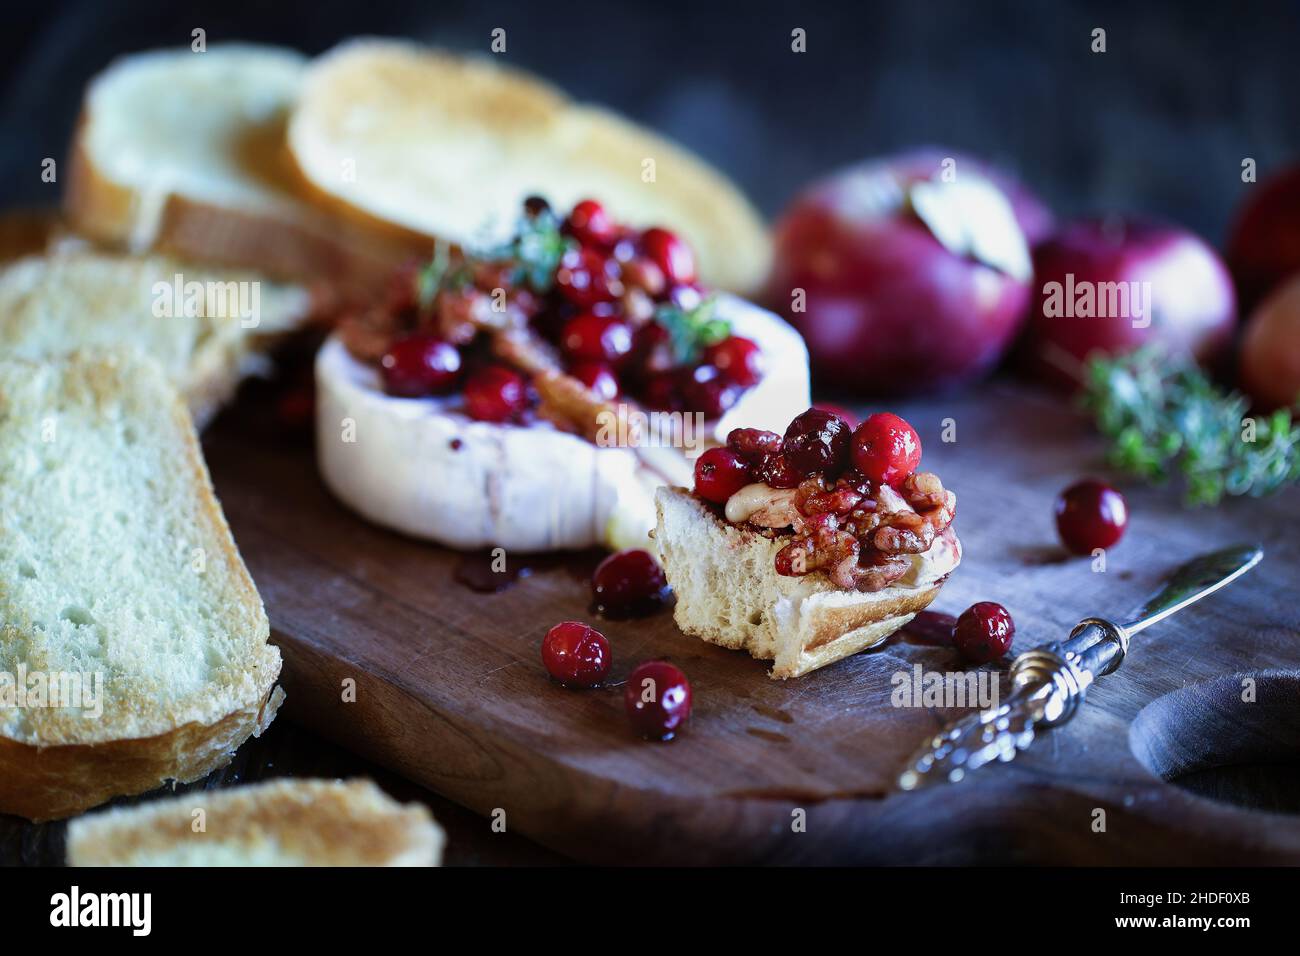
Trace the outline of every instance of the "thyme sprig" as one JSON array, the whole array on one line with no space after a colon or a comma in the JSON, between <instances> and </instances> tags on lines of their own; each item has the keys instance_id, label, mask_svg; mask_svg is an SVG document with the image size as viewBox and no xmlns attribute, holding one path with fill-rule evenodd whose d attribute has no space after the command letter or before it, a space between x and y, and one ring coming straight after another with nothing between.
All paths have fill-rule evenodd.
<instances>
[{"instance_id":1,"label":"thyme sprig","mask_svg":"<svg viewBox=\"0 0 1300 956\"><path fill-rule=\"evenodd\" d=\"M670 303L661 304L655 311L655 320L669 332L671 346L675 362L685 364L695 362L703 350L726 339L731 333L730 323L717 316L717 297L710 294L693 307L686 308Z\"/></svg>"},{"instance_id":2,"label":"thyme sprig","mask_svg":"<svg viewBox=\"0 0 1300 956\"><path fill-rule=\"evenodd\" d=\"M1300 428L1287 408L1255 418L1249 414L1250 401L1240 393L1226 391L1214 385L1196 365L1154 349L1143 349L1122 356L1092 359L1087 366L1083 404L1109 442L1108 457L1112 465L1158 484L1181 478L1187 505L1214 505L1225 496L1265 496L1300 480Z\"/></svg>"},{"instance_id":3,"label":"thyme sprig","mask_svg":"<svg viewBox=\"0 0 1300 956\"><path fill-rule=\"evenodd\" d=\"M517 264L516 282L528 284L535 292L542 293L549 291L556 270L566 252L577 245L575 241L562 232L560 219L549 208L530 216L526 215L521 217L514 235L509 241L482 254L481 258L493 261L512 260Z\"/></svg>"}]
</instances>

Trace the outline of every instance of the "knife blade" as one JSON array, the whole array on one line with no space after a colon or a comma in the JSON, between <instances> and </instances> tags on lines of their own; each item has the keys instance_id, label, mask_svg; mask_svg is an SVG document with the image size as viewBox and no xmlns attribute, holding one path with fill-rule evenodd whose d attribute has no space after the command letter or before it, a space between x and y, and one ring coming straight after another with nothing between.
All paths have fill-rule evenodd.
<instances>
[{"instance_id":1,"label":"knife blade","mask_svg":"<svg viewBox=\"0 0 1300 956\"><path fill-rule=\"evenodd\" d=\"M1041 645L1017 657L1010 668L1012 690L1008 697L996 705L953 721L929 739L913 756L897 781L900 790L913 790L940 783L954 783L993 761L1008 762L1032 744L1042 731L1068 723L1085 700L1088 688L1099 678L1115 671L1127 656L1131 637L1229 584L1258 564L1264 555L1260 545L1240 545L1196 557L1179 567L1131 616L1130 622L1121 625L1100 617L1086 618L1074 627L1068 640Z\"/></svg>"}]
</instances>

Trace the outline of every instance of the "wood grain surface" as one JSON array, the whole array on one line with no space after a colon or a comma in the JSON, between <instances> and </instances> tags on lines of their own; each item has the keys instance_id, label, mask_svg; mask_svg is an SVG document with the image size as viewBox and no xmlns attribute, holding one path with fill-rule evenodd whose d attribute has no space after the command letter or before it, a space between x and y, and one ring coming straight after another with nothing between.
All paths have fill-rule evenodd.
<instances>
[{"instance_id":1,"label":"wood grain surface","mask_svg":"<svg viewBox=\"0 0 1300 956\"><path fill-rule=\"evenodd\" d=\"M894 675L920 664L927 672L962 669L952 652L898 641L789 683L769 680L767 665L681 635L668 615L601 625L613 644L615 678L649 657L668 657L686 670L696 704L689 731L668 745L637 741L626 726L619 687L575 693L551 684L537 659L541 636L559 619L589 619L586 558L548 563L500 594L475 593L453 580L460 555L368 525L331 498L316 475L310 447L283 439L250 401L223 418L204 440L210 468L240 547L264 598L285 662L286 714L345 746L484 815L503 812L507 827L564 853L595 862L827 862L1300 863L1300 818L1206 798L1219 792L1283 809L1276 781L1294 779L1300 711L1300 614L1288 597L1297 580L1296 493L1187 512L1172 492L1121 482L1134 517L1101 573L1086 559L1067 558L1056 543L1051 507L1054 493L1083 474L1105 473L1089 427L1054 398L996 383L980 393L896 407L918 426L926 461L960 497L957 524L967 555L934 606L954 614L978 599L1000 600L1017 619L1016 652L1064 634L1088 614L1123 615L1183 559L1243 539L1263 542L1267 559L1239 583L1139 637L1123 669L1099 682L1082 714L1010 765L994 767L959 785L905 794L892 786L910 751L955 711L890 705ZM1240 700L1244 676L1256 678L1254 702ZM955 421L956 442L938 440L946 417ZM1223 784L1222 766L1239 767L1234 783ZM349 679L356 682L356 701L343 700ZM1190 774L1186 788L1160 777Z\"/></svg>"}]
</instances>

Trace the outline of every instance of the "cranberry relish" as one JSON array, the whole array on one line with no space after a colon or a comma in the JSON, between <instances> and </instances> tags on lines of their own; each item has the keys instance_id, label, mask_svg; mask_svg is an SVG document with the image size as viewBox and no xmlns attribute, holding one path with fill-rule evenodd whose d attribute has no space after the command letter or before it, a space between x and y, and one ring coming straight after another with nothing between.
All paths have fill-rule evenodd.
<instances>
[{"instance_id":1,"label":"cranberry relish","mask_svg":"<svg viewBox=\"0 0 1300 956\"><path fill-rule=\"evenodd\" d=\"M729 434L726 449L712 449L696 460L695 487L697 496L723 508L727 519L770 537L790 539L775 556L776 569L781 575L798 576L821 570L840 588L874 592L892 586L912 568L911 555L926 553L953 520L957 498L932 473L915 471L921 456L920 438L906 421L888 412L870 416L854 429L832 412L812 407L792 421L784 436L756 429L735 429Z\"/></svg>"},{"instance_id":2,"label":"cranberry relish","mask_svg":"<svg viewBox=\"0 0 1300 956\"><path fill-rule=\"evenodd\" d=\"M396 278L386 302L347 315L339 324L343 341L355 359L378 365L388 393L408 398L463 393L465 414L482 421L523 423L539 416L573 432L590 433L596 415L621 396L657 409L720 416L763 376L762 353L754 341L730 334L730 325L715 316L715 300L699 290L691 247L670 231L657 227L638 232L615 223L596 200L583 200L561 221L543 198L526 199L516 236L501 248L469 254L438 245L431 262L409 264Z\"/></svg>"}]
</instances>

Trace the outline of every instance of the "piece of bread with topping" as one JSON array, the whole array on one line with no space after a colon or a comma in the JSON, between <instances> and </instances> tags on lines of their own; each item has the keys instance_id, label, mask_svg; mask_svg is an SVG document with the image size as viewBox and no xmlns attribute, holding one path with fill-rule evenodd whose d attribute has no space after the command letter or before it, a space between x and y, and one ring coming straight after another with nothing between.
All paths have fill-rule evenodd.
<instances>
[{"instance_id":1,"label":"piece of bread with topping","mask_svg":"<svg viewBox=\"0 0 1300 956\"><path fill-rule=\"evenodd\" d=\"M134 352L0 360L0 812L41 820L66 817L121 795L144 793L172 780L190 783L226 763L240 744L269 725L284 694L275 685L281 663L258 592L242 561L214 493L186 407L156 363Z\"/></svg>"},{"instance_id":2,"label":"piece of bread with topping","mask_svg":"<svg viewBox=\"0 0 1300 956\"><path fill-rule=\"evenodd\" d=\"M425 805L398 803L369 780L279 779L231 789L198 790L129 807L114 808L71 821L68 832L68 863L73 866L164 866L168 867L259 866L354 866L375 867L440 865L445 837Z\"/></svg>"},{"instance_id":3,"label":"piece of bread with topping","mask_svg":"<svg viewBox=\"0 0 1300 956\"><path fill-rule=\"evenodd\" d=\"M784 542L729 524L683 488L661 488L656 496L658 522L653 539L676 599L674 618L683 632L723 647L747 651L758 660L773 660L772 678L795 678L878 644L927 607L939 593L943 578L912 578L876 592L849 591L836 586L824 574L793 577L777 574L774 561ZM950 571L961 554L955 535L942 542L951 557Z\"/></svg>"},{"instance_id":4,"label":"piece of bread with topping","mask_svg":"<svg viewBox=\"0 0 1300 956\"><path fill-rule=\"evenodd\" d=\"M783 434L750 428L732 430L725 447L708 450L695 463L693 491L669 487L656 493L657 519L654 538L667 579L676 595L675 620L684 633L773 662L772 678L797 677L879 643L929 605L960 560L963 550L952 526L957 500L933 473L916 471L922 453L919 438L910 424L890 413L871 415L854 429L838 412L814 407L797 416Z\"/></svg>"}]
</instances>

